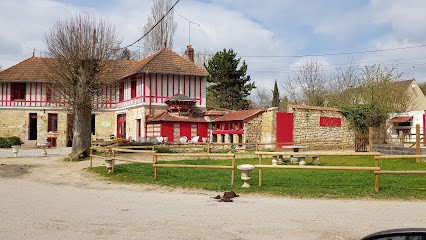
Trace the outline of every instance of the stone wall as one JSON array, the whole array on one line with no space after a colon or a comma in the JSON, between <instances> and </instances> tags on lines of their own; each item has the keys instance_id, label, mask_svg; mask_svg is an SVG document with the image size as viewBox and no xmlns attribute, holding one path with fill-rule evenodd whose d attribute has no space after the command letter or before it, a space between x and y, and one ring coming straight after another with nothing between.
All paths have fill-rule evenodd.
<instances>
[{"instance_id":1,"label":"stone wall","mask_svg":"<svg viewBox=\"0 0 426 240\"><path fill-rule=\"evenodd\" d=\"M255 143L259 141L260 141L261 137L262 121L262 115L260 115L244 123L244 129L243 142L246 143Z\"/></svg>"},{"instance_id":2,"label":"stone wall","mask_svg":"<svg viewBox=\"0 0 426 240\"><path fill-rule=\"evenodd\" d=\"M57 147L65 147L67 139L67 112L59 110L39 110L7 109L0 109L0 136L5 137L18 136L24 144L30 147L35 147L37 142L45 142L48 137L53 137L57 138ZM29 113L37 113L37 140L29 140ZM48 113L54 114L58 114L57 127L57 133L52 132L48 133Z\"/></svg>"},{"instance_id":3,"label":"stone wall","mask_svg":"<svg viewBox=\"0 0 426 240\"><path fill-rule=\"evenodd\" d=\"M298 143L299 142L304 145L309 145L313 148L330 149L342 148L342 137L344 144L344 148L354 149L354 143L355 133L350 127L348 120L344 118L340 111L330 110L327 108L316 108L310 109L309 107L303 108L293 108L289 106L288 111L293 113L293 141ZM324 117L341 118L341 127L329 126L320 126L320 117ZM340 143L326 142L331 140L332 141L340 141ZM308 142L310 141L324 141L322 142Z\"/></svg>"},{"instance_id":4,"label":"stone wall","mask_svg":"<svg viewBox=\"0 0 426 240\"><path fill-rule=\"evenodd\" d=\"M276 118L278 110L278 108L271 108L264 112L261 116L262 121L261 130L261 135L260 142L263 143L267 143L276 142Z\"/></svg>"}]
</instances>

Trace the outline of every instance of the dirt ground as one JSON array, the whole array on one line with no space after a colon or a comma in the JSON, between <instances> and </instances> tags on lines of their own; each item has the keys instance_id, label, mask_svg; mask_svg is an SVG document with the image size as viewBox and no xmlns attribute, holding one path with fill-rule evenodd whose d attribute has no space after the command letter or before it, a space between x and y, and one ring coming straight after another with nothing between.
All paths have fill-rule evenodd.
<instances>
[{"instance_id":1,"label":"dirt ground","mask_svg":"<svg viewBox=\"0 0 426 240\"><path fill-rule=\"evenodd\" d=\"M321 199L302 199L256 195L241 195L231 203L219 202L211 197L221 193L198 190L187 190L161 186L124 184L111 182L86 171L90 162L65 162L62 156L42 157L0 158L0 239L7 239L235 239L359 239L373 232L395 228L426 226L426 202L414 201L345 200ZM103 165L102 161L95 161L94 165Z\"/></svg>"}]
</instances>

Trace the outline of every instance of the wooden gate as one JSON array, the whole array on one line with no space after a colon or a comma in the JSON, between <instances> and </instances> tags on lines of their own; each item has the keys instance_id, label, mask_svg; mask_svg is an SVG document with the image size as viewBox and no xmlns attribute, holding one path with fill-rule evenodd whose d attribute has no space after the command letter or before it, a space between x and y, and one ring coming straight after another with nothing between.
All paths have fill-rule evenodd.
<instances>
[{"instance_id":1,"label":"wooden gate","mask_svg":"<svg viewBox=\"0 0 426 240\"><path fill-rule=\"evenodd\" d=\"M356 134L355 137L355 152L367 152L368 150L369 142L369 138L367 134Z\"/></svg>"}]
</instances>

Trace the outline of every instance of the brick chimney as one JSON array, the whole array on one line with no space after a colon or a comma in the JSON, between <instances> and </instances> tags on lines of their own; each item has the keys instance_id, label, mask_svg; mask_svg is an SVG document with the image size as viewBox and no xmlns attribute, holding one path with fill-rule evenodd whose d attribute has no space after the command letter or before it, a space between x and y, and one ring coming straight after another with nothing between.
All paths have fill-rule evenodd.
<instances>
[{"instance_id":1,"label":"brick chimney","mask_svg":"<svg viewBox=\"0 0 426 240\"><path fill-rule=\"evenodd\" d=\"M185 51L185 58L192 62L194 62L194 50L191 46L190 44Z\"/></svg>"}]
</instances>

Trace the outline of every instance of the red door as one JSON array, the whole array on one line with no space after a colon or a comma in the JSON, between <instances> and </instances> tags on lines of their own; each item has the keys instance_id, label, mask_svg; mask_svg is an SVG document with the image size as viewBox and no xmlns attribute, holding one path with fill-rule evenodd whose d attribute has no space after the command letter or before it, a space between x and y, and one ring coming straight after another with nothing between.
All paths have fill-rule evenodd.
<instances>
[{"instance_id":1,"label":"red door","mask_svg":"<svg viewBox=\"0 0 426 240\"><path fill-rule=\"evenodd\" d=\"M191 123L182 123L184 122L180 123L180 137L186 136L189 141L191 138Z\"/></svg>"},{"instance_id":2,"label":"red door","mask_svg":"<svg viewBox=\"0 0 426 240\"><path fill-rule=\"evenodd\" d=\"M292 143L293 141L293 113L282 113L278 112L277 115L277 123L276 134L277 142L280 143ZM277 148L281 148L282 145L277 145Z\"/></svg>"},{"instance_id":3,"label":"red door","mask_svg":"<svg viewBox=\"0 0 426 240\"><path fill-rule=\"evenodd\" d=\"M174 123L172 122L165 122L161 123L161 136L164 137L168 137L168 142L172 142L174 141L173 137L174 131Z\"/></svg>"},{"instance_id":4,"label":"red door","mask_svg":"<svg viewBox=\"0 0 426 240\"><path fill-rule=\"evenodd\" d=\"M119 114L121 115L117 115L117 138L127 139L126 138L126 114Z\"/></svg>"},{"instance_id":5,"label":"red door","mask_svg":"<svg viewBox=\"0 0 426 240\"><path fill-rule=\"evenodd\" d=\"M208 137L208 130L207 132L208 124L206 123L198 123L197 134L198 137L199 135L199 142L202 142L202 138L207 137Z\"/></svg>"}]
</instances>

